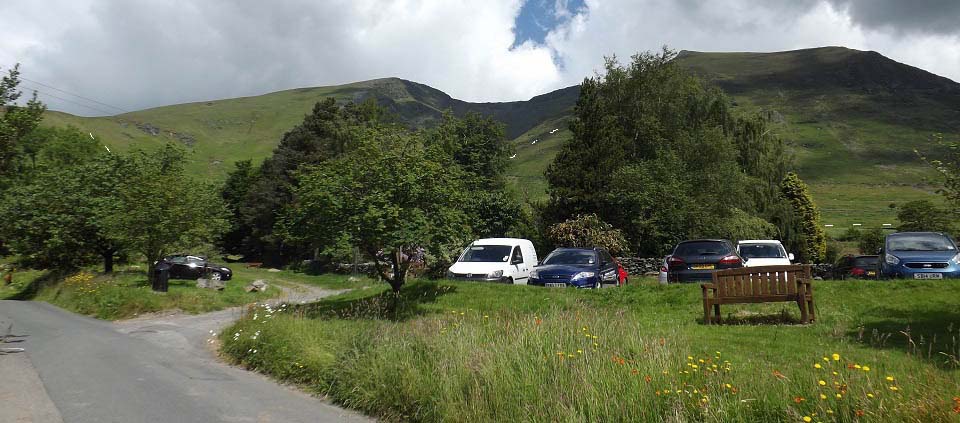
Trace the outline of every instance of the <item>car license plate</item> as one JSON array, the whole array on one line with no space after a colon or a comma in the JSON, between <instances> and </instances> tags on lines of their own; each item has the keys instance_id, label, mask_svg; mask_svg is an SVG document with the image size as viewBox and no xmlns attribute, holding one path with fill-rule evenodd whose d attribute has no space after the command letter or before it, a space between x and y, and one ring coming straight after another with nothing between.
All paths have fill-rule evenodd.
<instances>
[{"instance_id":1,"label":"car license plate","mask_svg":"<svg viewBox=\"0 0 960 423\"><path fill-rule=\"evenodd\" d=\"M715 264L695 264L691 266L691 269L696 270L711 270L715 268Z\"/></svg>"},{"instance_id":2,"label":"car license plate","mask_svg":"<svg viewBox=\"0 0 960 423\"><path fill-rule=\"evenodd\" d=\"M942 273L918 273L914 274L914 279L942 279L943 277Z\"/></svg>"},{"instance_id":3,"label":"car license plate","mask_svg":"<svg viewBox=\"0 0 960 423\"><path fill-rule=\"evenodd\" d=\"M547 287L551 287L560 288L566 287L566 284L564 283L545 283L546 288Z\"/></svg>"},{"instance_id":4,"label":"car license plate","mask_svg":"<svg viewBox=\"0 0 960 423\"><path fill-rule=\"evenodd\" d=\"M865 274L868 276L876 276L876 272L874 271L869 271Z\"/></svg>"}]
</instances>

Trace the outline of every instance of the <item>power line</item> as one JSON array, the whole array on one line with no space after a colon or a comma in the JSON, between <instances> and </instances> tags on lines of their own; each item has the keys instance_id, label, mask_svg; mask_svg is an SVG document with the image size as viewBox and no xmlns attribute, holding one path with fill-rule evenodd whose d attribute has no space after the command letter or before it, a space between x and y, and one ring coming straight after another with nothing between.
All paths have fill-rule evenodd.
<instances>
[{"instance_id":1,"label":"power line","mask_svg":"<svg viewBox=\"0 0 960 423\"><path fill-rule=\"evenodd\" d=\"M115 109L125 113L129 113L130 111L119 107L76 94L33 80L20 76L19 79L33 83L56 91L76 97L95 103Z\"/></svg>"},{"instance_id":2,"label":"power line","mask_svg":"<svg viewBox=\"0 0 960 423\"><path fill-rule=\"evenodd\" d=\"M112 115L116 113L99 108L67 99L50 94L39 90L33 89L37 93L49 97L73 104L83 107L98 111L107 115Z\"/></svg>"}]
</instances>

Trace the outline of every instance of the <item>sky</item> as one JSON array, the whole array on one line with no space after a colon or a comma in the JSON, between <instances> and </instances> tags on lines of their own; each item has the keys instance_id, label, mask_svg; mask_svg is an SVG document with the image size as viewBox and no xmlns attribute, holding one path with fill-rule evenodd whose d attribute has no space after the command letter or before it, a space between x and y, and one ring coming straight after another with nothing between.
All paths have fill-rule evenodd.
<instances>
[{"instance_id":1,"label":"sky","mask_svg":"<svg viewBox=\"0 0 960 423\"><path fill-rule=\"evenodd\" d=\"M0 71L20 62L24 91L36 91L49 108L87 116L113 114L170 104L254 95L292 88L341 84L383 77L398 77L424 83L466 101L518 101L574 84L596 74L607 55L626 59L638 52L669 47L676 50L769 52L834 45L875 52L960 82L960 0L390 0L2 0L0 8Z\"/></svg>"}]
</instances>

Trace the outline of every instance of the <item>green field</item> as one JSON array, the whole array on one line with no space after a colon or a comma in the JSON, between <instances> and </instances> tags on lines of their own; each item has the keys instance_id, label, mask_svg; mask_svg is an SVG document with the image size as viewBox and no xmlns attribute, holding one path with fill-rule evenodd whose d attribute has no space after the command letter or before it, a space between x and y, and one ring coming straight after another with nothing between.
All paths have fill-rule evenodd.
<instances>
[{"instance_id":1,"label":"green field","mask_svg":"<svg viewBox=\"0 0 960 423\"><path fill-rule=\"evenodd\" d=\"M113 320L131 318L146 313L168 310L177 310L192 314L214 311L286 295L280 288L294 290L302 289L300 285L311 285L329 289L341 289L354 288L373 284L371 280L363 279L355 281L336 275L309 276L291 271L270 272L265 269L247 268L241 265L231 266L235 276L226 283L223 291L196 288L194 280L170 280L168 293L153 292L144 271L145 265L120 266L117 271L111 274L98 273L92 268L66 274L37 270L23 270L15 272L13 284L4 286L0 281L0 299L12 299L45 301L71 311L103 319ZM266 280L270 286L263 292L248 293L243 288L256 279Z\"/></svg>"},{"instance_id":2,"label":"green field","mask_svg":"<svg viewBox=\"0 0 960 423\"><path fill-rule=\"evenodd\" d=\"M724 307L727 326L703 326L699 287L693 284L661 286L649 281L618 289L583 291L440 281L409 284L396 299L383 286L364 289L284 311L266 312L269 320L246 318L221 334L224 353L237 363L330 398L337 403L389 421L799 421L881 422L900 421L956 421L960 390L960 302L958 281L919 282L815 281L818 321L810 325L797 325L798 309L791 303Z\"/></svg>"},{"instance_id":3,"label":"green field","mask_svg":"<svg viewBox=\"0 0 960 423\"><path fill-rule=\"evenodd\" d=\"M896 211L888 205L918 199L936 199L934 173L918 159L915 149L936 158L938 149L932 141L933 133L944 133L948 141L960 140L960 84L868 52L834 47L774 53L712 53L682 52L677 62L727 91L734 108L744 115L763 114L773 121L773 130L787 142L801 177L811 185L813 198L821 206L824 223L840 226L859 222L865 226L896 225ZM433 88L395 77L336 86L296 89L256 96L168 106L108 117L84 118L56 112L47 113L44 124L57 126L72 125L99 138L112 149L152 148L169 141L186 143L191 154L188 171L207 178L222 179L238 160L251 159L258 162L269 155L284 133L299 123L316 102L330 95L343 101L375 98L409 126L431 125L447 108L459 114L471 111L491 115L503 122L517 152L506 175L511 187L524 199L544 199L547 193L543 172L564 142L572 137L567 128L577 92L574 86L521 102L499 103L469 103L456 100Z\"/></svg>"}]
</instances>

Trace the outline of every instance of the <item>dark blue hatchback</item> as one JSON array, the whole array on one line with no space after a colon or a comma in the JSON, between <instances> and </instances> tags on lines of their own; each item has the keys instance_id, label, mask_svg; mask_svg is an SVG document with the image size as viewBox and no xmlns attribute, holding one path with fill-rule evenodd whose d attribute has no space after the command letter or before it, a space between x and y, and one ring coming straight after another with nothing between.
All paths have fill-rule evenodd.
<instances>
[{"instance_id":1,"label":"dark blue hatchback","mask_svg":"<svg viewBox=\"0 0 960 423\"><path fill-rule=\"evenodd\" d=\"M528 285L556 287L600 288L602 284L617 284L617 266L612 257L608 252L602 249L572 248L560 248L551 252L540 265L532 270L528 281Z\"/></svg>"}]
</instances>

